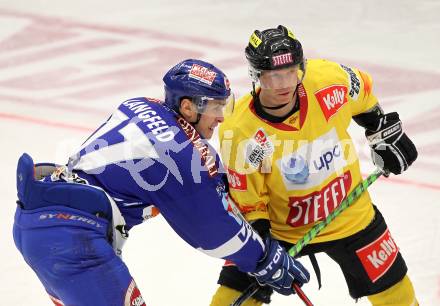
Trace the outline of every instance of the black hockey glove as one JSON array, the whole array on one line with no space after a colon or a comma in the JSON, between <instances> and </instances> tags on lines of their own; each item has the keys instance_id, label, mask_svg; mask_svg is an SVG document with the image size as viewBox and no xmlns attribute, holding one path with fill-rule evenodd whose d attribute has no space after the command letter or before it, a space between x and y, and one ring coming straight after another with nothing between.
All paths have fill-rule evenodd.
<instances>
[{"instance_id":1,"label":"black hockey glove","mask_svg":"<svg viewBox=\"0 0 440 306\"><path fill-rule=\"evenodd\" d=\"M254 276L260 285L267 285L271 287L276 291L284 295L289 295L295 293L294 289L292 287L294 281L301 286L309 281L310 277L309 273L303 265L298 261L291 257L279 243L279 242L269 237L265 239L265 244L266 248L264 257L259 262L255 271L249 275Z\"/></svg>"},{"instance_id":2,"label":"black hockey glove","mask_svg":"<svg viewBox=\"0 0 440 306\"><path fill-rule=\"evenodd\" d=\"M394 112L380 115L374 127L370 126L366 130L365 134L372 150L372 155L373 163L378 167L388 172L391 172L396 175L401 173L407 169L416 159L418 155L417 150L413 143L402 130L402 123L397 112Z\"/></svg>"}]
</instances>

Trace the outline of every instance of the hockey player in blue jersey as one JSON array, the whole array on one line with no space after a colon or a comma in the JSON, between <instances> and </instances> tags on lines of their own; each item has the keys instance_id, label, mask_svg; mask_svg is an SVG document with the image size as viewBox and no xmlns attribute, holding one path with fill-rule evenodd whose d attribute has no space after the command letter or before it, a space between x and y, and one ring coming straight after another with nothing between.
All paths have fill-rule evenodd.
<instances>
[{"instance_id":1,"label":"hockey player in blue jersey","mask_svg":"<svg viewBox=\"0 0 440 306\"><path fill-rule=\"evenodd\" d=\"M169 70L163 78L165 85L165 101L142 97L125 101L83 144L66 165L35 164L29 155L23 154L18 163L17 174L18 202L13 231L15 244L27 263L36 273L55 305L96 306L146 305L127 267L121 258L121 249L130 229L159 211L180 237L193 247L211 256L231 260L243 271L255 276L259 282L287 295L294 293L291 283L296 282L301 285L309 280L309 273L300 263L289 256L277 242L269 238L264 241L248 224L230 211L222 167L217 154L207 142L217 124L223 121L223 111L231 97L229 83L224 73L211 64L197 60L185 60Z\"/></svg>"}]
</instances>

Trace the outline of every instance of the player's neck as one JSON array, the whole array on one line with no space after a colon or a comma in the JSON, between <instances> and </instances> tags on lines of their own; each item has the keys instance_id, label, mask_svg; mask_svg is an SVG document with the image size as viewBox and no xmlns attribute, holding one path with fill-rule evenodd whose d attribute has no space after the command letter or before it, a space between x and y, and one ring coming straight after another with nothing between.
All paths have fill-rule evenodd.
<instances>
[{"instance_id":1,"label":"player's neck","mask_svg":"<svg viewBox=\"0 0 440 306\"><path fill-rule=\"evenodd\" d=\"M297 94L295 91L295 93L289 101L290 102L280 104L278 105L273 104L270 100L270 96L266 96L264 92L265 91L261 91L259 96L260 104L264 112L272 116L282 118L280 117L284 117L291 112L295 105L297 98Z\"/></svg>"},{"instance_id":2,"label":"player's neck","mask_svg":"<svg viewBox=\"0 0 440 306\"><path fill-rule=\"evenodd\" d=\"M254 106L256 114L261 118L273 123L281 123L297 111L299 110L299 103L297 95L294 95L295 102L293 104L289 104L277 110L272 110L272 112L278 111L275 115L271 113L268 112L268 109L264 108L261 102L260 97L261 96L255 96L254 99ZM291 108L288 106L292 105L293 107ZM282 112L280 111L278 110L282 110ZM287 111L283 110L286 109Z\"/></svg>"}]
</instances>

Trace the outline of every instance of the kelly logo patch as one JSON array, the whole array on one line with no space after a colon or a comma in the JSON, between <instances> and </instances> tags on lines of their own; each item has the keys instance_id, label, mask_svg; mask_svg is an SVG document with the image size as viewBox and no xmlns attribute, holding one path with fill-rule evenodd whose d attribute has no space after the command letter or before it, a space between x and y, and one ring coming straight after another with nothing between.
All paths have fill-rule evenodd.
<instances>
[{"instance_id":1,"label":"kelly logo patch","mask_svg":"<svg viewBox=\"0 0 440 306\"><path fill-rule=\"evenodd\" d=\"M203 66L197 64L193 64L190 71L189 77L196 79L206 84L211 85L212 85L213 82L217 74L217 73Z\"/></svg>"},{"instance_id":2,"label":"kelly logo patch","mask_svg":"<svg viewBox=\"0 0 440 306\"><path fill-rule=\"evenodd\" d=\"M388 229L380 237L373 242L366 246L356 251L358 257L362 263L368 275L372 282L376 282L380 278L388 271L394 262L398 254L399 250L394 240L391 235Z\"/></svg>"},{"instance_id":3,"label":"kelly logo patch","mask_svg":"<svg viewBox=\"0 0 440 306\"><path fill-rule=\"evenodd\" d=\"M334 115L338 112L338 111L347 101L347 87L343 85L333 85L328 87L327 87L315 92L315 96L319 103L322 110L327 121Z\"/></svg>"}]
</instances>

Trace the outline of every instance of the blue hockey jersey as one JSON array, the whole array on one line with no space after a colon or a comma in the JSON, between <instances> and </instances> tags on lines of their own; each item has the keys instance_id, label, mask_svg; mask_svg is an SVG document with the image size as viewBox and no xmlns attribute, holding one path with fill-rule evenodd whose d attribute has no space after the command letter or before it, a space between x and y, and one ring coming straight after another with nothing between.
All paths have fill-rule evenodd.
<instances>
[{"instance_id":1,"label":"blue hockey jersey","mask_svg":"<svg viewBox=\"0 0 440 306\"><path fill-rule=\"evenodd\" d=\"M202 138L192 126L179 115L162 104L159 100L141 97L128 100L122 103L106 122L97 129L83 144L76 155L72 156L69 161L69 168L90 184L102 188L116 203L129 228L141 223L152 215L156 207L174 230L190 245L212 256L231 260L244 271L254 271L257 260L262 256L264 247L260 237L244 222L228 210L228 198L223 177L224 173L218 155L206 140Z\"/></svg>"}]
</instances>

